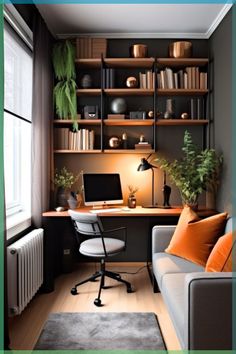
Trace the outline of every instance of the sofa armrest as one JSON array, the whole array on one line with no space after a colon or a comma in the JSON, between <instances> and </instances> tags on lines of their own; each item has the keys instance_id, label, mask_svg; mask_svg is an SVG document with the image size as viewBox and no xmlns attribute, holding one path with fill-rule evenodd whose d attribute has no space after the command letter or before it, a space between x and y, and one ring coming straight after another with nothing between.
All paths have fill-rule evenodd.
<instances>
[{"instance_id":1,"label":"sofa armrest","mask_svg":"<svg viewBox=\"0 0 236 354\"><path fill-rule=\"evenodd\" d=\"M164 252L164 251L167 247L168 246L176 227L176 225L157 225L159 226L154 226L152 230L152 254L160 252Z\"/></svg>"},{"instance_id":2,"label":"sofa armrest","mask_svg":"<svg viewBox=\"0 0 236 354\"><path fill-rule=\"evenodd\" d=\"M185 276L184 307L184 341L185 349L191 350L215 350L232 349L232 281L236 282L236 278L232 279L232 273L219 273L202 272L198 273L190 273Z\"/></svg>"}]
</instances>

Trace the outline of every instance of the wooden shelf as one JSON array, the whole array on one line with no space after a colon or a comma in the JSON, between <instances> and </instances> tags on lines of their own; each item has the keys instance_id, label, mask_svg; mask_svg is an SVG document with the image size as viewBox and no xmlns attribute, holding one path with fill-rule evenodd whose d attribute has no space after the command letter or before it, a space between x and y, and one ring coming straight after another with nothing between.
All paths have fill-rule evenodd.
<instances>
[{"instance_id":1,"label":"wooden shelf","mask_svg":"<svg viewBox=\"0 0 236 354\"><path fill-rule=\"evenodd\" d=\"M153 153L156 151L152 149L106 149L105 148L104 153L122 154L142 154L146 153L147 154Z\"/></svg>"},{"instance_id":2,"label":"wooden shelf","mask_svg":"<svg viewBox=\"0 0 236 354\"><path fill-rule=\"evenodd\" d=\"M154 90L152 89L139 89L141 88L133 89L122 88L118 89L104 89L104 92L109 96L121 96L119 95L126 96L150 96L154 94Z\"/></svg>"},{"instance_id":3,"label":"wooden shelf","mask_svg":"<svg viewBox=\"0 0 236 354\"><path fill-rule=\"evenodd\" d=\"M99 125L101 124L101 120L99 119L79 119L75 121L79 124L90 125ZM71 120L64 120L60 119L62 120L55 120L54 119L53 124L56 125L73 124L75 122Z\"/></svg>"},{"instance_id":4,"label":"wooden shelf","mask_svg":"<svg viewBox=\"0 0 236 354\"><path fill-rule=\"evenodd\" d=\"M97 96L101 94L102 90L98 88L99 89L78 89L76 90L76 94L79 96L85 96L83 95L92 96Z\"/></svg>"},{"instance_id":5,"label":"wooden shelf","mask_svg":"<svg viewBox=\"0 0 236 354\"><path fill-rule=\"evenodd\" d=\"M93 149L95 150L54 150L54 153L63 154L97 154L102 152L103 151L99 150Z\"/></svg>"},{"instance_id":6,"label":"wooden shelf","mask_svg":"<svg viewBox=\"0 0 236 354\"><path fill-rule=\"evenodd\" d=\"M105 58L104 61L107 67L120 68L147 68L151 69L155 61L155 59L153 58Z\"/></svg>"},{"instance_id":7,"label":"wooden shelf","mask_svg":"<svg viewBox=\"0 0 236 354\"><path fill-rule=\"evenodd\" d=\"M193 66L197 66L202 67L207 65L208 63L208 59L206 58L157 58L157 63L160 68L160 66L163 67L167 66L170 67L178 67Z\"/></svg>"},{"instance_id":8,"label":"wooden shelf","mask_svg":"<svg viewBox=\"0 0 236 354\"><path fill-rule=\"evenodd\" d=\"M109 126L151 126L154 124L154 120L152 119L144 119L146 120L138 119L116 119L104 119L104 125Z\"/></svg>"},{"instance_id":9,"label":"wooden shelf","mask_svg":"<svg viewBox=\"0 0 236 354\"><path fill-rule=\"evenodd\" d=\"M161 126L177 126L190 125L188 126L194 125L192 126L206 125L210 122L209 121L205 119L194 120L188 119L159 119L156 123L156 125Z\"/></svg>"},{"instance_id":10,"label":"wooden shelf","mask_svg":"<svg viewBox=\"0 0 236 354\"><path fill-rule=\"evenodd\" d=\"M87 68L100 69L101 65L101 59L99 58L94 58L92 59L75 59L75 64L80 68Z\"/></svg>"},{"instance_id":11,"label":"wooden shelf","mask_svg":"<svg viewBox=\"0 0 236 354\"><path fill-rule=\"evenodd\" d=\"M202 96L207 94L208 92L208 90L198 89L158 89L157 91L157 95L162 96Z\"/></svg>"}]
</instances>

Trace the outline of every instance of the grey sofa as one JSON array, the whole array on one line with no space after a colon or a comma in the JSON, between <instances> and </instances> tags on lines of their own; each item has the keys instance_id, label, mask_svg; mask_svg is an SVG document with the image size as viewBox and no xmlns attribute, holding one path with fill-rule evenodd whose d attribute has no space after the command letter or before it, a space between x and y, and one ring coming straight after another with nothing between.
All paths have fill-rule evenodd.
<instances>
[{"instance_id":1,"label":"grey sofa","mask_svg":"<svg viewBox=\"0 0 236 354\"><path fill-rule=\"evenodd\" d=\"M206 273L203 267L178 257L165 253L164 250L168 245L173 234L175 226L154 226L152 232L152 260L154 287L154 291L161 291L164 300L173 323L182 348L186 350L207 350L232 349L232 273ZM226 226L226 232L232 229L232 219L228 219Z\"/></svg>"}]
</instances>

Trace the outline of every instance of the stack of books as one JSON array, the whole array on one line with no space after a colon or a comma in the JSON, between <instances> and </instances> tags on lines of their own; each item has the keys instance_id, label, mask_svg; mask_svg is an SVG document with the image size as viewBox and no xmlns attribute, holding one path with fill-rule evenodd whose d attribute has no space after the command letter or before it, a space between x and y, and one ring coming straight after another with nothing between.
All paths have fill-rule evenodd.
<instances>
[{"instance_id":1,"label":"stack of books","mask_svg":"<svg viewBox=\"0 0 236 354\"><path fill-rule=\"evenodd\" d=\"M193 119L204 119L205 115L204 100L203 98L191 98L190 103L190 118Z\"/></svg>"},{"instance_id":2,"label":"stack of books","mask_svg":"<svg viewBox=\"0 0 236 354\"><path fill-rule=\"evenodd\" d=\"M55 128L54 133L54 146L56 150L93 150L94 148L94 140L95 136L94 131L95 130L81 129L76 132L72 132L69 128Z\"/></svg>"},{"instance_id":3,"label":"stack of books","mask_svg":"<svg viewBox=\"0 0 236 354\"><path fill-rule=\"evenodd\" d=\"M157 75L158 88L163 89L207 89L207 73L199 71L199 67L186 67L184 72L183 68L177 72L173 72L172 69L167 67L165 70L161 70Z\"/></svg>"},{"instance_id":4,"label":"stack of books","mask_svg":"<svg viewBox=\"0 0 236 354\"><path fill-rule=\"evenodd\" d=\"M76 39L76 52L77 58L83 59L86 58L101 58L101 54L104 57L106 57L107 47L107 39L103 38L81 37Z\"/></svg>"},{"instance_id":5,"label":"stack of books","mask_svg":"<svg viewBox=\"0 0 236 354\"><path fill-rule=\"evenodd\" d=\"M146 142L140 142L137 144L135 144L135 149L141 149L139 150L149 149L147 150L152 149L152 147L150 143Z\"/></svg>"},{"instance_id":6,"label":"stack of books","mask_svg":"<svg viewBox=\"0 0 236 354\"><path fill-rule=\"evenodd\" d=\"M140 88L143 89L154 89L155 87L155 72L154 74L151 70L147 70L145 73L141 73L140 71L139 76Z\"/></svg>"},{"instance_id":7,"label":"stack of books","mask_svg":"<svg viewBox=\"0 0 236 354\"><path fill-rule=\"evenodd\" d=\"M104 88L114 88L115 86L115 72L114 68L110 68L103 70L103 78Z\"/></svg>"}]
</instances>

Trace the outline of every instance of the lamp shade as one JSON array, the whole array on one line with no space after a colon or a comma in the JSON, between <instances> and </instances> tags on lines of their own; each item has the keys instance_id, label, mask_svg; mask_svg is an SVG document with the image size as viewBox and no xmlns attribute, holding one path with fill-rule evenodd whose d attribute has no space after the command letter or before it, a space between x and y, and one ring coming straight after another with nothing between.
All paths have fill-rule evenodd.
<instances>
[{"instance_id":1,"label":"lamp shade","mask_svg":"<svg viewBox=\"0 0 236 354\"><path fill-rule=\"evenodd\" d=\"M154 166L150 164L147 160L148 159L142 158L141 161L140 165L138 166L137 171L143 171L148 170L154 167Z\"/></svg>"}]
</instances>

